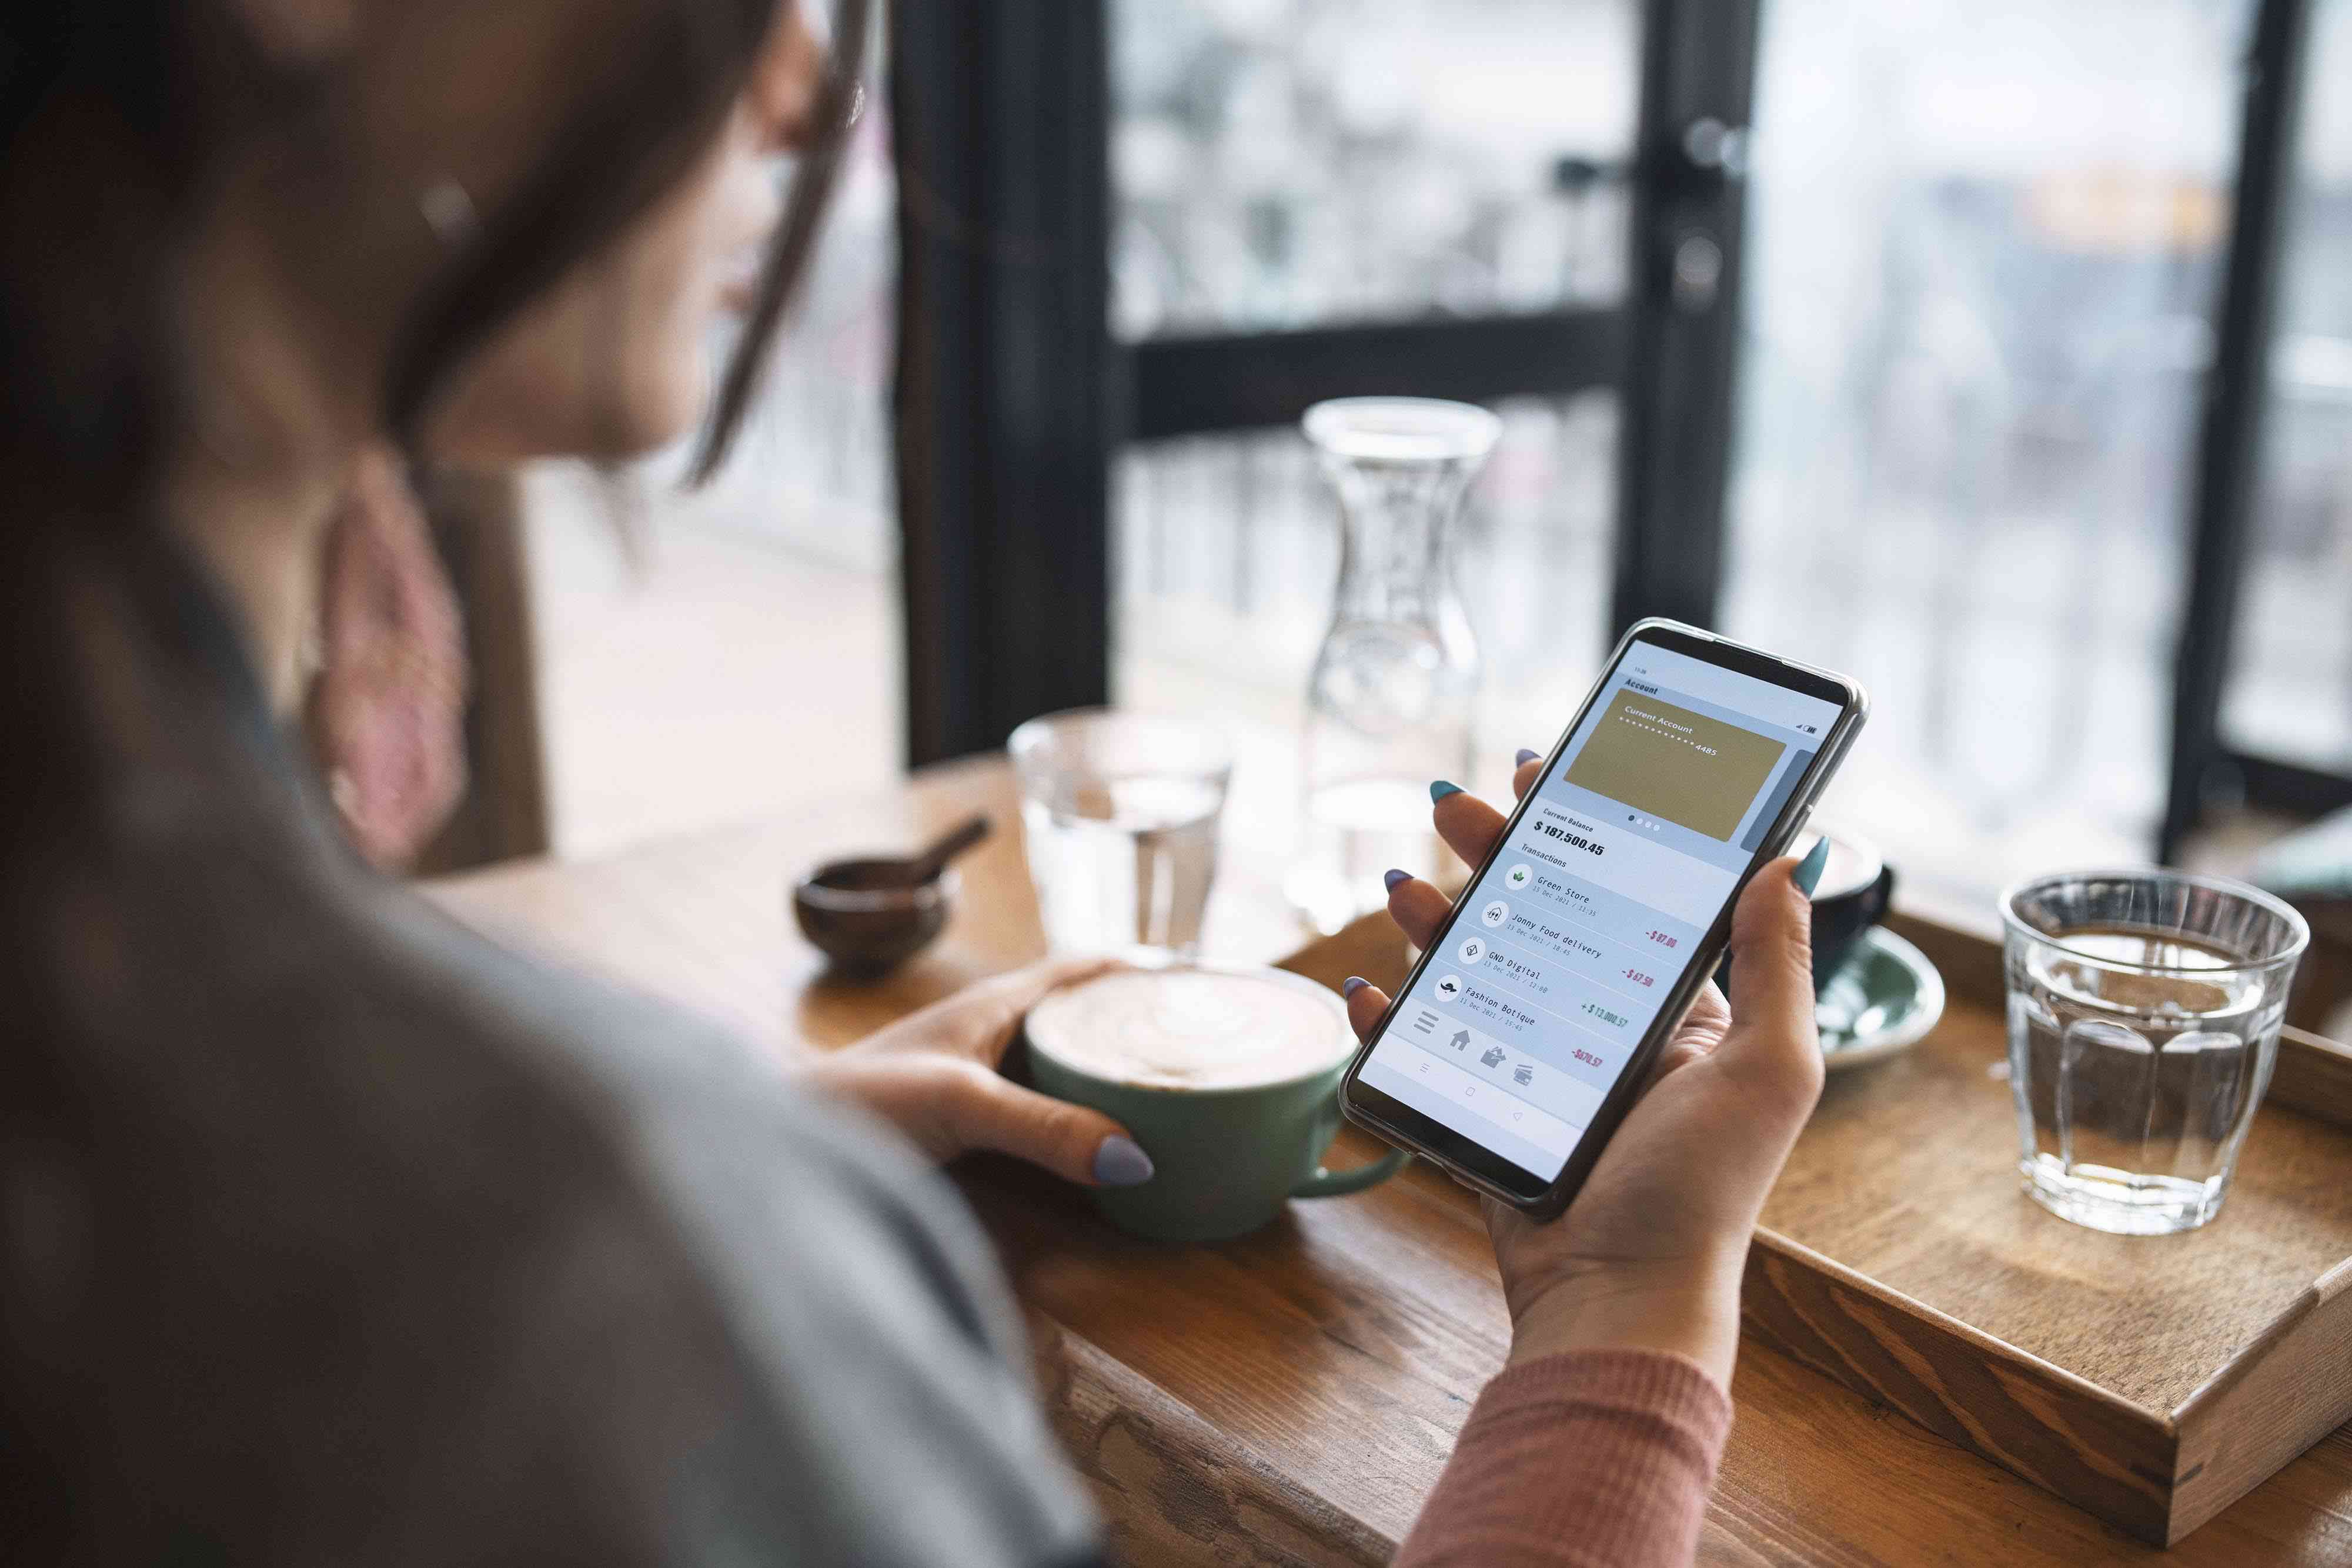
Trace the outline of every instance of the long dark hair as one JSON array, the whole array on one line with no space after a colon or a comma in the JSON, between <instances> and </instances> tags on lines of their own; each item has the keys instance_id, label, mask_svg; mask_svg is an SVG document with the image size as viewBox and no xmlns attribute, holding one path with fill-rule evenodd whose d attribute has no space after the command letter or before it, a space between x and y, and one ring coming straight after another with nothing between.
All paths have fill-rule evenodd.
<instances>
[{"instance_id":1,"label":"long dark hair","mask_svg":"<svg viewBox=\"0 0 2352 1568\"><path fill-rule=\"evenodd\" d=\"M239 118L299 105L306 85L270 67L219 0L82 0L0 23L0 502L11 515L0 530L21 538L41 512L120 517L142 513L173 415L175 373L165 350L163 256ZM679 179L721 125L767 33L794 0L645 0L641 39L545 149L511 196L487 211L420 298L396 343L382 395L387 425L407 443L452 370L525 306L615 235ZM868 35L867 0L839 0L807 149L698 450L695 475L706 478L722 460L751 402L770 342L797 288L836 173Z\"/></svg>"}]
</instances>

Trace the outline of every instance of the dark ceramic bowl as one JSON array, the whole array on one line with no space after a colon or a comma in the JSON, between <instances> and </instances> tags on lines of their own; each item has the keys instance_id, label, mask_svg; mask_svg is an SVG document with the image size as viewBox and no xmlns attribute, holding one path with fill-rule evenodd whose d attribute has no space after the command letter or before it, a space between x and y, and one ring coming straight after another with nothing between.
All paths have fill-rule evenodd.
<instances>
[{"instance_id":1,"label":"dark ceramic bowl","mask_svg":"<svg viewBox=\"0 0 2352 1568\"><path fill-rule=\"evenodd\" d=\"M946 924L961 883L952 868L929 882L911 883L903 881L904 861L892 859L853 859L821 866L794 884L793 902L797 923L803 935L830 958L842 974L859 978L879 977L911 957L936 938Z\"/></svg>"}]
</instances>

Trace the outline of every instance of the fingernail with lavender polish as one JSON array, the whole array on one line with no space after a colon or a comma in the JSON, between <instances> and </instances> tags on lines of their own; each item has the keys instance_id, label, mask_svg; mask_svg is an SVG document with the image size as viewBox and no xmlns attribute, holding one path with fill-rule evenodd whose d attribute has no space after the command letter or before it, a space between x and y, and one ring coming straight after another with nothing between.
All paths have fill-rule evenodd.
<instances>
[{"instance_id":1,"label":"fingernail with lavender polish","mask_svg":"<svg viewBox=\"0 0 2352 1568\"><path fill-rule=\"evenodd\" d=\"M1092 1174L1098 1183L1110 1186L1130 1186L1149 1181L1154 1175L1153 1162L1139 1145L1125 1135L1115 1134L1105 1139L1099 1146L1092 1166Z\"/></svg>"},{"instance_id":2,"label":"fingernail with lavender polish","mask_svg":"<svg viewBox=\"0 0 2352 1568\"><path fill-rule=\"evenodd\" d=\"M1442 779L1432 782L1429 788L1433 804L1441 801L1451 795L1461 793L1461 787Z\"/></svg>"},{"instance_id":3,"label":"fingernail with lavender polish","mask_svg":"<svg viewBox=\"0 0 2352 1568\"><path fill-rule=\"evenodd\" d=\"M1810 898L1824 870L1831 843L1826 837L1822 837L1792 873L1792 881L1800 891Z\"/></svg>"},{"instance_id":4,"label":"fingernail with lavender polish","mask_svg":"<svg viewBox=\"0 0 2352 1568\"><path fill-rule=\"evenodd\" d=\"M1529 762L1537 759L1541 754L1532 749L1521 748L1517 753L1516 759L1517 766L1523 766Z\"/></svg>"},{"instance_id":5,"label":"fingernail with lavender polish","mask_svg":"<svg viewBox=\"0 0 2352 1568\"><path fill-rule=\"evenodd\" d=\"M1341 992L1344 998L1350 998L1369 984L1362 977L1350 976L1342 982Z\"/></svg>"},{"instance_id":6,"label":"fingernail with lavender polish","mask_svg":"<svg viewBox=\"0 0 2352 1568\"><path fill-rule=\"evenodd\" d=\"M1391 869L1383 873L1384 885L1388 891L1392 892L1402 883L1411 879L1411 873L1401 869Z\"/></svg>"}]
</instances>

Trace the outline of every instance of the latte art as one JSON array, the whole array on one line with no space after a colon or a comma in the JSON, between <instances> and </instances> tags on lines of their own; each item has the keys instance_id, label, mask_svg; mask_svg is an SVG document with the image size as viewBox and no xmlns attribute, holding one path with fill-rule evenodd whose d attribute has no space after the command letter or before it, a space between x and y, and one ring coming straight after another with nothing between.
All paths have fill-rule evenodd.
<instances>
[{"instance_id":1,"label":"latte art","mask_svg":"<svg viewBox=\"0 0 2352 1568\"><path fill-rule=\"evenodd\" d=\"M1324 988L1294 977L1180 968L1109 974L1055 993L1032 1009L1025 1026L1032 1044L1069 1067L1102 1079L1141 1086L1177 1089L1223 1089L1280 1082L1329 1068L1354 1046L1342 1003Z\"/></svg>"}]
</instances>

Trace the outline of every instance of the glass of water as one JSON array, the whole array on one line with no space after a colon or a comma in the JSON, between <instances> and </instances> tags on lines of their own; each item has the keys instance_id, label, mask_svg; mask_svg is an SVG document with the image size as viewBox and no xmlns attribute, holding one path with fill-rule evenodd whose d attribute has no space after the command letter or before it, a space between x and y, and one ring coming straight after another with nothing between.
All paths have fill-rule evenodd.
<instances>
[{"instance_id":1,"label":"glass of water","mask_svg":"<svg viewBox=\"0 0 2352 1568\"><path fill-rule=\"evenodd\" d=\"M2125 1234L2165 1234L2200 1227L2219 1214L2240 1149L2270 1079L2287 996L2309 933L2303 918L2277 898L2226 880L2155 869L2061 873L2022 883L2003 895L2009 1055L2026 1193L2055 1215L2096 1229Z\"/></svg>"},{"instance_id":2,"label":"glass of water","mask_svg":"<svg viewBox=\"0 0 2352 1568\"><path fill-rule=\"evenodd\" d=\"M1022 789L1027 856L1048 944L1056 952L1122 951L1139 947L1196 956L1216 862L1218 826L1232 768L1232 747L1220 730L1190 720L1089 708L1045 716L1021 725L1007 743Z\"/></svg>"}]
</instances>

